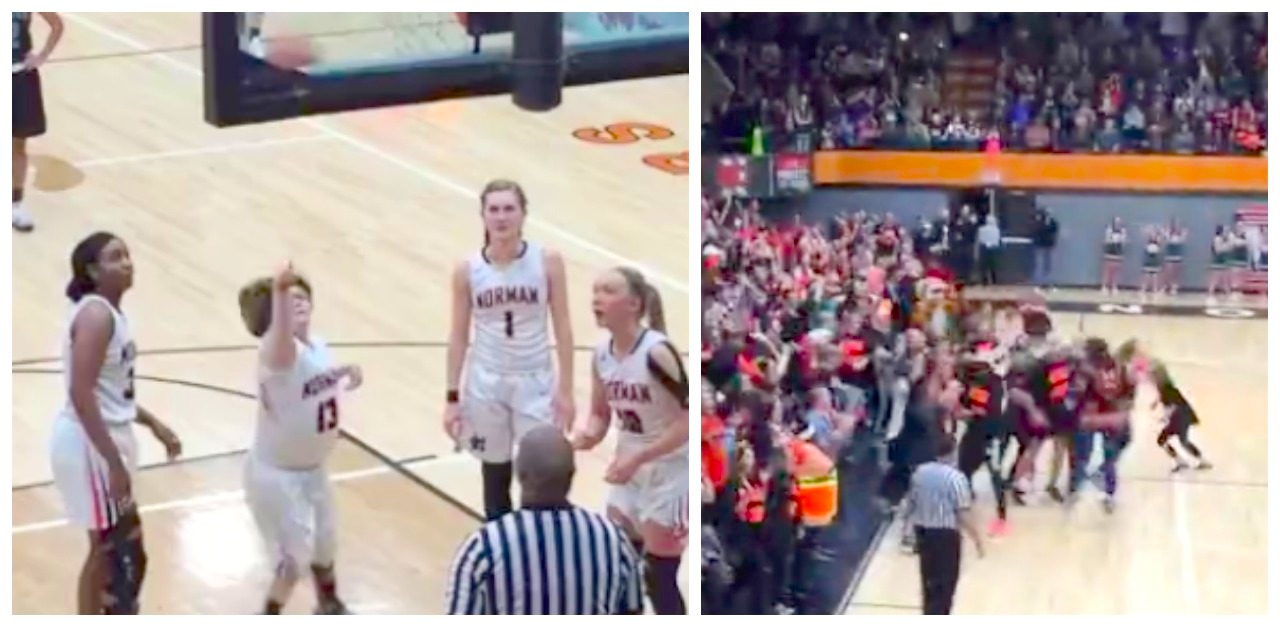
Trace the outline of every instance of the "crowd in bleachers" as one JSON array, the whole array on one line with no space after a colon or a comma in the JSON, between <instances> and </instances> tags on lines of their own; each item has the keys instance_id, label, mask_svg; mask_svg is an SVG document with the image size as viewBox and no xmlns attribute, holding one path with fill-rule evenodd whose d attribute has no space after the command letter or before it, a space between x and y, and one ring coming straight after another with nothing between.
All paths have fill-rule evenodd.
<instances>
[{"instance_id":1,"label":"crowd in bleachers","mask_svg":"<svg viewBox=\"0 0 1280 627\"><path fill-rule=\"evenodd\" d=\"M941 392L953 375L953 362L979 326L962 325L956 278L975 272L974 259L950 253L927 228L906 229L890 216L849 213L823 225L765 223L757 202L703 198L702 360L703 516L703 613L782 613L814 611L815 564L833 557L822 539L825 529L850 514L840 504L838 484L860 455L874 454L890 471L883 496L891 503L901 496L908 467L928 459L933 449L923 434L937 428L946 409ZM949 228L968 231L973 218L956 215Z\"/></svg>"},{"instance_id":2,"label":"crowd in bleachers","mask_svg":"<svg viewBox=\"0 0 1280 627\"><path fill-rule=\"evenodd\" d=\"M1117 153L1252 154L1265 151L1267 133L1266 14L1161 14L839 13L725 14L703 13L703 46L734 88L733 96L703 117L710 150L809 151L819 149L873 148L979 150L994 138L1008 150Z\"/></svg>"}]
</instances>

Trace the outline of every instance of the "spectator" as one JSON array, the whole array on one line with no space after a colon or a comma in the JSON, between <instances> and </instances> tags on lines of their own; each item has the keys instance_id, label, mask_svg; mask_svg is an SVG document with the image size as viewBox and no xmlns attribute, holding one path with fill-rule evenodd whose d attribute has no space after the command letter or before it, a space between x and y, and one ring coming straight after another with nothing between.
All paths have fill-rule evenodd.
<instances>
[{"instance_id":1,"label":"spectator","mask_svg":"<svg viewBox=\"0 0 1280 627\"><path fill-rule=\"evenodd\" d=\"M1190 127L1188 122L1184 121L1179 123L1178 129L1172 137L1169 146L1172 152L1184 155L1190 155L1195 153L1196 147L1196 138Z\"/></svg>"},{"instance_id":2,"label":"spectator","mask_svg":"<svg viewBox=\"0 0 1280 627\"><path fill-rule=\"evenodd\" d=\"M1092 149L1094 145L1093 141L1097 116L1088 99L1084 99L1081 103L1074 116L1074 143L1077 149Z\"/></svg>"},{"instance_id":3,"label":"spectator","mask_svg":"<svg viewBox=\"0 0 1280 627\"><path fill-rule=\"evenodd\" d=\"M1225 147L1221 134L1212 120L1204 120L1199 138L1199 148L1198 153L1206 155L1215 155L1223 152Z\"/></svg>"},{"instance_id":4,"label":"spectator","mask_svg":"<svg viewBox=\"0 0 1280 627\"><path fill-rule=\"evenodd\" d=\"M1124 114L1122 132L1122 143L1124 148L1135 150L1143 147L1147 131L1146 124L1146 117L1136 102L1129 105Z\"/></svg>"},{"instance_id":5,"label":"spectator","mask_svg":"<svg viewBox=\"0 0 1280 627\"><path fill-rule=\"evenodd\" d=\"M988 213L983 224L977 231L978 249L979 281L984 285L998 285L997 271L1001 246L1001 232L996 220L994 213Z\"/></svg>"},{"instance_id":6,"label":"spectator","mask_svg":"<svg viewBox=\"0 0 1280 627\"><path fill-rule=\"evenodd\" d=\"M1033 281L1041 288L1051 287L1052 263L1054 250L1057 243L1059 228L1057 221L1048 207L1038 207L1035 216L1035 228L1033 238L1034 262Z\"/></svg>"},{"instance_id":7,"label":"spectator","mask_svg":"<svg viewBox=\"0 0 1280 627\"><path fill-rule=\"evenodd\" d=\"M917 149L926 149L930 147L930 130L924 123L917 121L910 121L907 126L906 137L905 136L907 147Z\"/></svg>"},{"instance_id":8,"label":"spectator","mask_svg":"<svg viewBox=\"0 0 1280 627\"><path fill-rule=\"evenodd\" d=\"M965 283L970 280L975 263L976 250L975 245L979 223L970 205L962 205L950 232L952 237L949 246L952 256L951 269L960 283Z\"/></svg>"},{"instance_id":9,"label":"spectator","mask_svg":"<svg viewBox=\"0 0 1280 627\"><path fill-rule=\"evenodd\" d=\"M1055 115L1050 118L1050 126L1048 130L1049 136L1049 149L1053 152L1065 152L1071 148L1063 126L1063 118L1059 116Z\"/></svg>"},{"instance_id":10,"label":"spectator","mask_svg":"<svg viewBox=\"0 0 1280 627\"><path fill-rule=\"evenodd\" d=\"M788 122L789 130L794 133L796 140L794 145L796 151L803 153L811 152L813 148L813 136L815 120L814 113L807 93L800 95L796 104L789 112Z\"/></svg>"},{"instance_id":11,"label":"spectator","mask_svg":"<svg viewBox=\"0 0 1280 627\"><path fill-rule=\"evenodd\" d=\"M1122 144L1122 137L1116 126L1115 119L1109 117L1105 119L1103 129L1096 137L1094 151L1099 152L1116 153L1120 152Z\"/></svg>"},{"instance_id":12,"label":"spectator","mask_svg":"<svg viewBox=\"0 0 1280 627\"><path fill-rule=\"evenodd\" d=\"M871 146L876 144L881 136L878 119L876 115L872 114L867 114L862 117L858 124L856 131L856 137L852 139L850 145L865 146Z\"/></svg>"},{"instance_id":13,"label":"spectator","mask_svg":"<svg viewBox=\"0 0 1280 627\"><path fill-rule=\"evenodd\" d=\"M1015 137L1022 135L1022 131L1028 126L1031 120L1032 96L1028 93L1024 93L1018 99L1011 112L1009 122Z\"/></svg>"},{"instance_id":14,"label":"spectator","mask_svg":"<svg viewBox=\"0 0 1280 627\"><path fill-rule=\"evenodd\" d=\"M1048 115L1040 115L1031 126L1027 128L1025 138L1025 145L1027 149L1034 151L1043 151L1051 146L1053 138L1047 120Z\"/></svg>"},{"instance_id":15,"label":"spectator","mask_svg":"<svg viewBox=\"0 0 1280 627\"><path fill-rule=\"evenodd\" d=\"M971 148L959 139L954 116L961 106L945 87L950 79L946 65L953 46L970 49L993 38L1002 42L989 118L976 120L982 126L993 125L1017 147L1026 139L1025 131L1040 121L1053 132L1060 127L1072 141L1056 142L1062 147L1093 150L1104 127L1095 117L1114 117L1122 135L1121 149L1171 149L1171 134L1184 119L1199 129L1196 113L1223 121L1229 114L1227 103L1250 101L1258 108L1266 91L1266 28L1245 20L1199 19L1187 37L1174 35L1188 16L1157 20L1131 16L1065 16L1040 20L992 15L969 27L964 20L939 20L926 16L853 17L846 15L800 15L795 24L816 26L812 33L799 26L778 28L776 16L704 16L708 52L736 87L731 104L709 111L711 127L737 130L724 135L729 145L748 134L752 120L760 124L768 149L794 149L818 144L840 147L871 144L889 147L925 147L921 125L938 130L931 147ZM1258 153L1265 145L1265 125L1260 124L1256 135L1248 129L1228 129L1226 149ZM809 139L802 139L805 116L799 103L806 93L814 102ZM1074 115L1088 98L1095 119ZM852 132L838 133L841 117L848 114ZM944 111L942 124L931 124L934 110ZM876 116L874 123L862 121L868 115Z\"/></svg>"}]
</instances>

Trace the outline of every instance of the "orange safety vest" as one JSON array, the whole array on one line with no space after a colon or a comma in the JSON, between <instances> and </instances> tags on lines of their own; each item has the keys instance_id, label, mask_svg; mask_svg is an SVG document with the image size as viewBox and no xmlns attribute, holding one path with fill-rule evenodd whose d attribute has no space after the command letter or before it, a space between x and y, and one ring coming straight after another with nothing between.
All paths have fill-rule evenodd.
<instances>
[{"instance_id":1,"label":"orange safety vest","mask_svg":"<svg viewBox=\"0 0 1280 627\"><path fill-rule=\"evenodd\" d=\"M797 478L797 494L796 499L800 512L800 519L803 524L810 527L821 527L829 525L834 519L838 511L838 480L835 468L823 476L808 478Z\"/></svg>"},{"instance_id":2,"label":"orange safety vest","mask_svg":"<svg viewBox=\"0 0 1280 627\"><path fill-rule=\"evenodd\" d=\"M791 443L791 459L796 482L795 503L798 509L801 522L806 526L815 527L826 526L834 520L838 510L838 479L835 466L826 454L810 442L796 440Z\"/></svg>"}]
</instances>

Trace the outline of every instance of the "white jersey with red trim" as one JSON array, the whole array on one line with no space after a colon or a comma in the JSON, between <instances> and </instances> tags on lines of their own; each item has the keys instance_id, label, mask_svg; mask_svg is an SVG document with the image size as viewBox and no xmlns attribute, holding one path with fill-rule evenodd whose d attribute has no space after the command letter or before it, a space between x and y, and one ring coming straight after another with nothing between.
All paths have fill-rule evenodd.
<instances>
[{"instance_id":1,"label":"white jersey with red trim","mask_svg":"<svg viewBox=\"0 0 1280 627\"><path fill-rule=\"evenodd\" d=\"M312 469L322 465L335 445L340 425L343 373L336 365L328 346L323 340L313 337L307 342L295 339L297 354L293 367L284 371L272 371L263 362L258 365L259 405L256 432L251 454L264 463L279 468L296 470Z\"/></svg>"},{"instance_id":2,"label":"white jersey with red trim","mask_svg":"<svg viewBox=\"0 0 1280 627\"><path fill-rule=\"evenodd\" d=\"M549 309L549 280L542 247L525 241L519 256L502 268L493 265L482 250L469 260L469 275L473 333L468 355L469 364L480 366L490 372L502 374L526 373L549 370L552 364L548 329Z\"/></svg>"}]
</instances>

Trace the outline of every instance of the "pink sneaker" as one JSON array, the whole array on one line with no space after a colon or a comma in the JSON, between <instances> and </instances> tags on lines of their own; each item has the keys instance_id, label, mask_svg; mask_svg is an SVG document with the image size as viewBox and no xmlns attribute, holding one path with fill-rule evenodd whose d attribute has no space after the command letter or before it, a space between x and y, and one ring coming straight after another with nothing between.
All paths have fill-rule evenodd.
<instances>
[{"instance_id":1,"label":"pink sneaker","mask_svg":"<svg viewBox=\"0 0 1280 627\"><path fill-rule=\"evenodd\" d=\"M997 537L1007 535L1010 530L1006 519L995 518L989 525L988 532L990 536Z\"/></svg>"}]
</instances>

